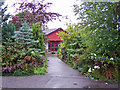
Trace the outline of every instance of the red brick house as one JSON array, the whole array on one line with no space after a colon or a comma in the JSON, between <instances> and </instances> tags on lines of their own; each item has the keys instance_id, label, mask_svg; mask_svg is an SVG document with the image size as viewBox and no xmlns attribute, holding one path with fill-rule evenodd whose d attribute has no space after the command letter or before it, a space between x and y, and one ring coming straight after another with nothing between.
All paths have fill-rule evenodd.
<instances>
[{"instance_id":1,"label":"red brick house","mask_svg":"<svg viewBox=\"0 0 120 90\"><path fill-rule=\"evenodd\" d=\"M43 31L44 37L46 39L47 39L45 43L46 43L46 49L48 52L53 51L57 51L59 46L62 44L62 40L60 38L57 34L58 33L61 31L67 32L61 28L57 28L59 29L47 29Z\"/></svg>"}]
</instances>

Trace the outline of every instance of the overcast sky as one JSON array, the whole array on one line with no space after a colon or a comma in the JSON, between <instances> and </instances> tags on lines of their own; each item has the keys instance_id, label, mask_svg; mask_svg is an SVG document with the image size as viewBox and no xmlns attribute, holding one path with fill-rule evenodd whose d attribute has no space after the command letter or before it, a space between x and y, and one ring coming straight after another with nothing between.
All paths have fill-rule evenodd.
<instances>
[{"instance_id":1,"label":"overcast sky","mask_svg":"<svg viewBox=\"0 0 120 90\"><path fill-rule=\"evenodd\" d=\"M77 18L74 14L73 9L73 5L75 1L76 3L76 0L45 0L46 2L50 2L54 4L49 8L51 9L48 9L49 11L58 13L64 16L68 16L68 19L63 18L62 20L61 18L61 23L59 20L55 20L51 22L48 23L48 28L51 28L49 29L54 28L60 28L60 27L64 29L66 29L67 28L66 23L77 23L76 18ZM6 4L10 5L8 7L8 12L13 13L14 12L14 8L10 8L11 6L16 0L6 0Z\"/></svg>"}]
</instances>

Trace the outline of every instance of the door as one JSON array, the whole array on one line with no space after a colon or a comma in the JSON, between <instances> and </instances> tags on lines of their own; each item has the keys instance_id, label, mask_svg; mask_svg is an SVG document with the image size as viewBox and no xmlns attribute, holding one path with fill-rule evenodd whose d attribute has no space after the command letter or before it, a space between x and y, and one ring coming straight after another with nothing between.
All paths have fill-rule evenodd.
<instances>
[{"instance_id":1,"label":"door","mask_svg":"<svg viewBox=\"0 0 120 90\"><path fill-rule=\"evenodd\" d=\"M57 51L58 49L59 42L56 41L52 41L48 43L48 47L49 51Z\"/></svg>"}]
</instances>

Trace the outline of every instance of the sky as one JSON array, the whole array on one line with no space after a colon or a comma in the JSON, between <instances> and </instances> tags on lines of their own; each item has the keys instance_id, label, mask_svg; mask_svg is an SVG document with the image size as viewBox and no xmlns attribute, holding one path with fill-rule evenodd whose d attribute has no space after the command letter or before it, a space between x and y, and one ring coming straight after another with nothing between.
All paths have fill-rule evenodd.
<instances>
[{"instance_id":1,"label":"sky","mask_svg":"<svg viewBox=\"0 0 120 90\"><path fill-rule=\"evenodd\" d=\"M52 22L48 22L47 26L48 26L49 29L56 28L61 28L66 29L67 27L66 23L74 23L72 24L79 22L75 19L78 17L74 15L75 13L73 11L73 6L76 1L77 0L45 0L45 2L49 2L53 3L49 9L47 10L49 11L61 14L63 16L67 16L68 18L69 19L61 18L61 22L58 20L53 20ZM8 4L8 11L7 12L14 14L15 8L11 8L11 5L17 0L6 0L6 3L4 4Z\"/></svg>"}]
</instances>

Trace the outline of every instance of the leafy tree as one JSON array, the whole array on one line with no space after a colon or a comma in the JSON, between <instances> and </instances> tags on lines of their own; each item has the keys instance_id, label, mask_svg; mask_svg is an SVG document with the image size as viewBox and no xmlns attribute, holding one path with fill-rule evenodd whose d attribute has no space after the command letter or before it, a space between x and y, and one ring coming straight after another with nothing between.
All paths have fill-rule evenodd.
<instances>
[{"instance_id":1,"label":"leafy tree","mask_svg":"<svg viewBox=\"0 0 120 90\"><path fill-rule=\"evenodd\" d=\"M61 16L61 15L57 13L47 12L47 8L50 7L51 3L48 3L44 4L43 1L38 0L36 3L35 0L31 1L33 2L26 2L28 1L20 3L15 3L15 5L21 4L20 5L20 7L16 10L21 11L26 11L24 10L31 12L27 14L24 20L24 21L31 22L31 26L33 23L39 22L42 26L43 25L49 21L53 21L52 20L57 18L57 17Z\"/></svg>"},{"instance_id":2,"label":"leafy tree","mask_svg":"<svg viewBox=\"0 0 120 90\"><path fill-rule=\"evenodd\" d=\"M25 11L21 12L20 12L13 17L12 18L11 24L12 22L16 27L17 30L19 30L22 25L23 22L24 24L24 20L27 14L31 12ZM29 23L31 22L26 22Z\"/></svg>"},{"instance_id":3,"label":"leafy tree","mask_svg":"<svg viewBox=\"0 0 120 90\"><path fill-rule=\"evenodd\" d=\"M120 61L119 56L120 50L119 52L120 46L119 47L120 39L119 27L120 15L120 2L85 2L80 5L80 6L76 4L75 6L74 4L74 13L75 11L76 15L79 15L78 19L81 20L82 20L82 22L78 24L80 30L82 27L82 29L85 28L85 30L84 34L86 34L85 39L86 39L85 43L86 43L88 47L85 51L86 52L84 56L85 56L88 58L84 61L88 62L89 59L92 62L91 66L89 62L89 64L91 67L92 68L96 65L100 66L100 70L92 71L94 78L96 78L95 74L97 73L98 77L99 75L101 79L105 78L108 80L114 80L118 81L118 65ZM91 54L94 54L92 53L96 53L94 57L95 58L91 58ZM83 58L80 58L82 61L84 57L80 56ZM97 54L97 59L96 57Z\"/></svg>"},{"instance_id":4,"label":"leafy tree","mask_svg":"<svg viewBox=\"0 0 120 90\"><path fill-rule=\"evenodd\" d=\"M96 79L101 79L109 81L113 81L117 82L119 74L118 69L120 61L119 53L120 53L119 49L120 49L119 43L120 43L119 25L120 17L119 18L120 12L119 13L120 7L120 2L83 2L79 7L78 2L75 6L74 4L74 13L75 11L76 15L79 15L78 20L81 20L81 23L78 23L78 25L70 25L67 30L68 32L69 30L69 35L67 35L62 32L60 34L63 40L63 47L62 45L63 50L58 50L61 51L62 57L65 61L67 64L73 65L73 68L76 68L84 74L92 79L93 79L93 76ZM64 58L64 56L67 56L67 59ZM73 59L76 57L77 57L77 59ZM81 48L82 52L80 50ZM67 51L67 55L66 53ZM76 66L77 64L77 68Z\"/></svg>"},{"instance_id":5,"label":"leafy tree","mask_svg":"<svg viewBox=\"0 0 120 90\"><path fill-rule=\"evenodd\" d=\"M45 45L45 43L44 42L42 29L40 27L39 22L34 24L33 24L31 33L32 31L33 35L34 40L38 40L40 42L36 44L35 47L41 49L43 52Z\"/></svg>"},{"instance_id":6,"label":"leafy tree","mask_svg":"<svg viewBox=\"0 0 120 90\"><path fill-rule=\"evenodd\" d=\"M58 34L61 38L63 41L62 48L64 49L63 58L63 60L65 56L66 57L67 55L67 60L68 62L72 62L72 60L74 60L75 58L75 60L79 58L79 56L83 54L84 52L84 50L87 46L83 43L84 41L84 39L82 39L80 30L78 29L78 25L70 25L69 24L68 29L65 30L69 32L67 33L63 32L59 32L59 34ZM76 61L75 62L76 64Z\"/></svg>"},{"instance_id":7,"label":"leafy tree","mask_svg":"<svg viewBox=\"0 0 120 90\"><path fill-rule=\"evenodd\" d=\"M18 16L22 19L26 18L25 17L25 15L26 15L31 12L24 10L26 11L20 12L14 16Z\"/></svg>"},{"instance_id":8,"label":"leafy tree","mask_svg":"<svg viewBox=\"0 0 120 90\"><path fill-rule=\"evenodd\" d=\"M109 2L85 2L79 6L78 5L74 5L74 12L80 17L77 19L81 19L82 21L82 23L79 23L79 26L82 27L88 27L87 29L88 33L90 30L91 34L90 38L87 39L90 41L91 41L90 46L93 52L95 52L104 56L108 56L109 58L114 57L118 57L119 49L120 48L119 45L120 41L119 32L119 28L117 28L119 20L120 20L119 15L120 15L119 13L120 7L118 2L113 2L115 3Z\"/></svg>"}]
</instances>

